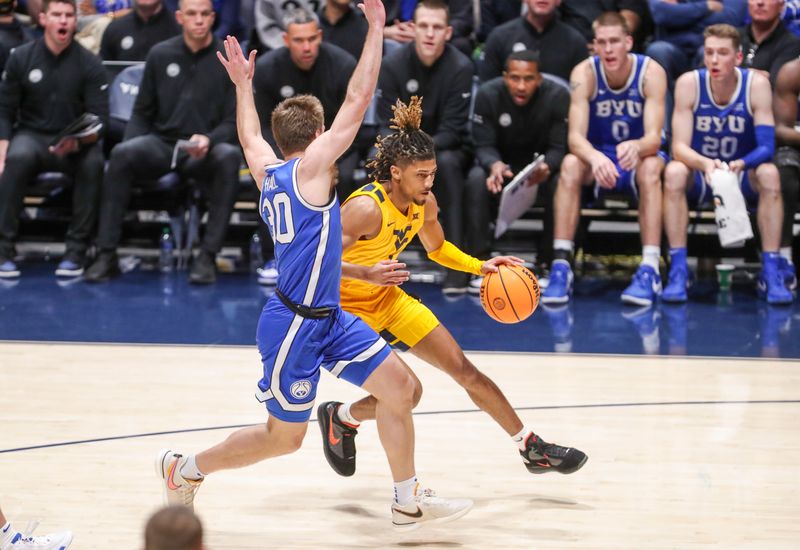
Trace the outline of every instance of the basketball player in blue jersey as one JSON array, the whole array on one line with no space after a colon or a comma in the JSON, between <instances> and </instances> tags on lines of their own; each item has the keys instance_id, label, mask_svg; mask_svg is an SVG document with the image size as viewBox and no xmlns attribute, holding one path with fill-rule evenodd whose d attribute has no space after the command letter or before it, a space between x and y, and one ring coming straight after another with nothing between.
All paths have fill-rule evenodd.
<instances>
[{"instance_id":1,"label":"basketball player in blue jersey","mask_svg":"<svg viewBox=\"0 0 800 550\"><path fill-rule=\"evenodd\" d=\"M670 247L670 271L662 300L672 302L686 302L689 279L687 251L688 202L695 206L712 201L713 191L709 185L712 173L719 169L730 170L739 176L741 189L747 201L758 201L757 219L762 243L762 269L757 285L758 295L771 304L789 304L794 298L784 284L778 264L783 212L778 170L771 161L774 150L775 133L770 84L767 78L758 72L739 68L742 56L738 31L730 25L718 24L707 28L704 33L704 68L686 73L676 81L672 149L674 160L667 165L664 178L664 223Z\"/></svg>"},{"instance_id":2,"label":"basketball player in blue jersey","mask_svg":"<svg viewBox=\"0 0 800 550\"><path fill-rule=\"evenodd\" d=\"M616 12L606 12L593 22L595 55L577 65L571 75L571 100L568 121L568 145L571 152L564 157L554 199L554 258L548 286L541 295L544 304L558 304L568 302L572 293L573 275L570 264L574 248L574 237L580 213L582 187L593 185L595 198L611 191L626 193L638 199L642 245L642 262L629 285L620 296L623 302L643 306L650 306L661 292L661 280L658 270L659 266L661 231L661 175L666 159L659 151L662 141L666 79L665 71L648 57L630 53L633 40L624 18Z\"/></svg>"},{"instance_id":3,"label":"basketball player in blue jersey","mask_svg":"<svg viewBox=\"0 0 800 550\"><path fill-rule=\"evenodd\" d=\"M380 65L385 14L381 0L366 0L359 6L370 24L362 55L349 83L347 95L329 130L325 130L321 102L312 96L296 96L280 103L272 113L272 130L285 161L281 161L262 136L252 90L255 50L246 59L236 39L229 36L225 42L225 56L218 54L237 90L237 129L250 170L261 192L259 208L274 241L279 274L275 295L265 303L256 333L264 371L256 396L265 404L270 417L265 424L237 430L220 444L195 455L183 455L170 450L161 451L155 463L169 503L192 506L195 494L204 476L217 471L241 467L297 450L302 443L314 402L321 367L371 393L378 401L378 431L388 459L395 486L392 513L393 524L400 529L412 529L427 521L442 522L460 518L472 508L472 501L439 499L430 489L420 490L414 467L414 432L411 411L421 395L421 386L411 371L377 334L353 314L344 312L338 303L341 274L342 236L339 203L334 190L334 163L352 144L374 92Z\"/></svg>"}]
</instances>

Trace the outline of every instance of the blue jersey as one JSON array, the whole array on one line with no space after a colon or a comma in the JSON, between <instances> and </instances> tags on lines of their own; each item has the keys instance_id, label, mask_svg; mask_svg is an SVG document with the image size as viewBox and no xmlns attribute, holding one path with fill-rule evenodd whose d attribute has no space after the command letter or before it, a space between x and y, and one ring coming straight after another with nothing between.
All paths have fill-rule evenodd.
<instances>
[{"instance_id":1,"label":"blue jersey","mask_svg":"<svg viewBox=\"0 0 800 550\"><path fill-rule=\"evenodd\" d=\"M339 290L341 277L342 231L339 203L335 195L329 204L323 207L312 206L300 196L297 180L297 167L300 159L292 159L285 162L267 167L260 197L260 215L267 224L275 246L275 257L279 274L277 287L291 302L311 307L336 307L339 303Z\"/></svg>"},{"instance_id":2,"label":"blue jersey","mask_svg":"<svg viewBox=\"0 0 800 550\"><path fill-rule=\"evenodd\" d=\"M622 88L616 90L609 87L599 56L594 56L590 59L595 78L595 90L589 101L590 111L587 139L597 150L616 160L616 147L619 143L633 139L640 139L644 134L644 125L643 116L645 100L643 88L644 77L650 58L636 54L629 54L633 63L631 73L627 82Z\"/></svg>"},{"instance_id":3,"label":"blue jersey","mask_svg":"<svg viewBox=\"0 0 800 550\"><path fill-rule=\"evenodd\" d=\"M691 148L704 156L726 162L740 159L757 147L750 97L752 73L745 69L736 68L738 83L730 102L722 107L713 100L708 72L704 69L694 71L696 86L696 100L693 108L694 118Z\"/></svg>"}]
</instances>

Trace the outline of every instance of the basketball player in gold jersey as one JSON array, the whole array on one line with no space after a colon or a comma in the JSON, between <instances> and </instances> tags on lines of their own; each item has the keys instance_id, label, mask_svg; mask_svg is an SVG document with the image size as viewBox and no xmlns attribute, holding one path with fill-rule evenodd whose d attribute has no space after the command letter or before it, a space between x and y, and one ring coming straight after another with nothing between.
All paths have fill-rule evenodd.
<instances>
[{"instance_id":1,"label":"basketball player in gold jersey","mask_svg":"<svg viewBox=\"0 0 800 550\"><path fill-rule=\"evenodd\" d=\"M521 264L519 257L502 256L483 262L464 253L445 239L438 217L438 205L432 190L437 166L432 138L420 128L422 112L420 99L414 96L407 106L398 100L394 108L393 133L377 141L377 156L369 164L374 182L354 192L342 205L343 253L341 300L342 308L360 317L394 347L406 349L450 375L466 390L473 402L490 415L512 438L517 445L527 468L532 474L556 471L566 474L578 471L587 460L586 454L578 450L545 442L524 425L499 388L470 362L450 333L427 307L399 287L410 275L396 259L416 234L432 260L448 268L479 275L496 272L499 264ZM355 470L355 436L360 422L375 418L376 398L369 396L354 403L325 402L318 407L318 415L326 458L333 469L342 476L351 476Z\"/></svg>"}]
</instances>

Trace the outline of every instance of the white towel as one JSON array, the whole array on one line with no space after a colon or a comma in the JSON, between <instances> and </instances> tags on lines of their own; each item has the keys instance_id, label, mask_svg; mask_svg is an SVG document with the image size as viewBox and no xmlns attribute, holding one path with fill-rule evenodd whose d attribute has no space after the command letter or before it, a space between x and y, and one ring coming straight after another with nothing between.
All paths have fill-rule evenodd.
<instances>
[{"instance_id":1,"label":"white towel","mask_svg":"<svg viewBox=\"0 0 800 550\"><path fill-rule=\"evenodd\" d=\"M721 246L725 248L734 248L743 246L745 241L754 236L745 201L740 188L738 175L728 170L717 169L712 174L710 185L713 191L715 210L715 215Z\"/></svg>"}]
</instances>

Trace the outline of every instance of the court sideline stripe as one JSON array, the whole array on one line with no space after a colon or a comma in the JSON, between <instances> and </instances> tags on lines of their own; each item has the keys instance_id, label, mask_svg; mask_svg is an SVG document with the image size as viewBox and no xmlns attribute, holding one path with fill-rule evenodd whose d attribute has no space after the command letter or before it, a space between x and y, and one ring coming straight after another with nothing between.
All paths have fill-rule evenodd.
<instances>
[{"instance_id":1,"label":"court sideline stripe","mask_svg":"<svg viewBox=\"0 0 800 550\"><path fill-rule=\"evenodd\" d=\"M800 404L800 399L795 400L737 400L715 401L688 401L654 402L609 403L574 405L561 405L518 407L514 409L519 411L606 408L640 407L655 406L680 406L758 404ZM153 432L79 440L45 444L7 449L0 449L0 454L75 445L166 435L249 427L258 424L238 424L230 425ZM483 412L479 409L464 409L460 410L452 410L417 412L413 416L419 416L472 413ZM317 422L312 417L309 422Z\"/></svg>"}]
</instances>

